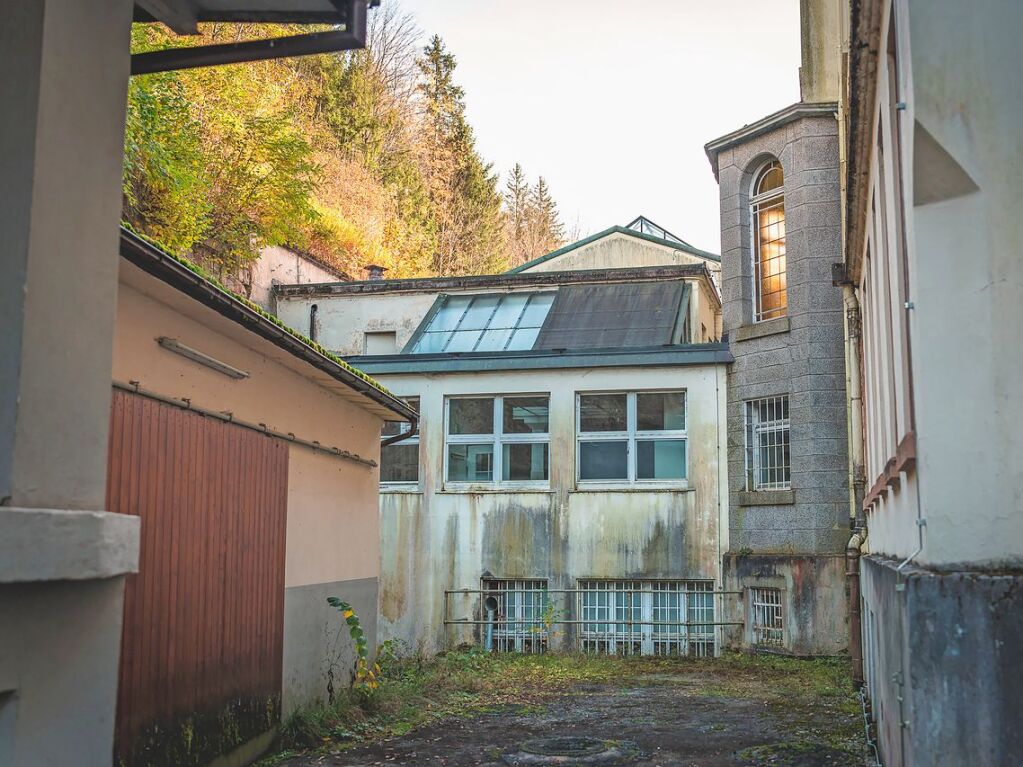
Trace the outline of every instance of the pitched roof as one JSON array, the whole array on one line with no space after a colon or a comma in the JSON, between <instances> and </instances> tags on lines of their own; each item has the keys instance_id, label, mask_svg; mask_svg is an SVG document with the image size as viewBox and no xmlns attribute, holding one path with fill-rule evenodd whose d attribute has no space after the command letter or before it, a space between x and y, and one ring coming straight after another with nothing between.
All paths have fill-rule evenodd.
<instances>
[{"instance_id":1,"label":"pitched roof","mask_svg":"<svg viewBox=\"0 0 1023 767\"><path fill-rule=\"evenodd\" d=\"M370 400L375 405L408 419L418 419L416 412L372 378L290 328L252 303L232 293L191 263L174 256L153 242L122 226L120 232L120 254L125 260L172 287L320 371Z\"/></svg>"},{"instance_id":2,"label":"pitched roof","mask_svg":"<svg viewBox=\"0 0 1023 767\"><path fill-rule=\"evenodd\" d=\"M698 249L681 240L660 227L655 227L670 235L671 239L654 235L629 227L641 221L650 221L641 216L636 219L627 227L616 225L574 242L506 271L507 274L516 274L590 244L613 234L622 234L638 239L685 252L697 257L718 263L721 259L719 255Z\"/></svg>"}]
</instances>

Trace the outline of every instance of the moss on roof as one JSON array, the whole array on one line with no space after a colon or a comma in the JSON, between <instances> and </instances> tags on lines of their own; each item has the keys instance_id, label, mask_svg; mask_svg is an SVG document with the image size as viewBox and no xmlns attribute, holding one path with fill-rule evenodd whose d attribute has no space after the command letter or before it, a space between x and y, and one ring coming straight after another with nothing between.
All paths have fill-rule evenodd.
<instances>
[{"instance_id":1,"label":"moss on roof","mask_svg":"<svg viewBox=\"0 0 1023 767\"><path fill-rule=\"evenodd\" d=\"M300 333L250 300L230 290L204 268L187 258L173 254L167 247L155 239L132 226L129 222L122 221L121 227L156 248L165 256L173 260L197 275L212 287L280 328L309 348L352 375L361 379L382 393L397 400L401 401L399 397L373 378L326 349L315 341Z\"/></svg>"}]
</instances>

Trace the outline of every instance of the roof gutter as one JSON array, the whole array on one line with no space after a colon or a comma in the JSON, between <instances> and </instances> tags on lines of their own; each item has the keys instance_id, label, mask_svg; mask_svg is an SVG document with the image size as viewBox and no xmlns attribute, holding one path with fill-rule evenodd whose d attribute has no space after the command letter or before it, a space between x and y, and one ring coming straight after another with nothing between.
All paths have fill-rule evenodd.
<instances>
[{"instance_id":1,"label":"roof gutter","mask_svg":"<svg viewBox=\"0 0 1023 767\"><path fill-rule=\"evenodd\" d=\"M371 400L410 421L417 419L419 415L404 402L384 389L360 372L332 360L295 333L289 331L238 298L219 288L175 258L122 226L120 233L120 254L129 262L257 335L309 364Z\"/></svg>"}]
</instances>

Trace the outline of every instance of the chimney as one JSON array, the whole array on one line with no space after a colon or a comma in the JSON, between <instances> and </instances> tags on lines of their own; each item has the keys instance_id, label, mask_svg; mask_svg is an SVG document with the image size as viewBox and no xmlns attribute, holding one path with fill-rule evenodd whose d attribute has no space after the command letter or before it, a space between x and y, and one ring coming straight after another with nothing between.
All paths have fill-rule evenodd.
<instances>
[{"instance_id":1,"label":"chimney","mask_svg":"<svg viewBox=\"0 0 1023 767\"><path fill-rule=\"evenodd\" d=\"M384 274L387 270L385 267L375 264L371 264L364 267L364 268L368 275L367 279L372 281L384 279Z\"/></svg>"}]
</instances>

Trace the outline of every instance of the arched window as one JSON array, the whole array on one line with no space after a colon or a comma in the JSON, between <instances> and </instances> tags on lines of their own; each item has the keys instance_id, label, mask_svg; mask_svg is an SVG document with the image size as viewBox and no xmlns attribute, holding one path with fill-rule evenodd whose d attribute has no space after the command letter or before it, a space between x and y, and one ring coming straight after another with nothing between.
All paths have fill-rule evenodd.
<instances>
[{"instance_id":1,"label":"arched window","mask_svg":"<svg viewBox=\"0 0 1023 767\"><path fill-rule=\"evenodd\" d=\"M784 179L781 165L776 161L771 161L760 170L754 183L751 201L751 225L753 229L753 239L754 323L786 316L787 310L785 243Z\"/></svg>"}]
</instances>

